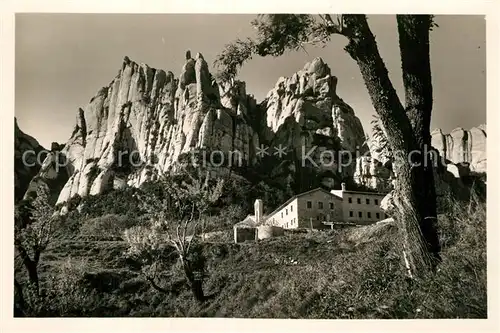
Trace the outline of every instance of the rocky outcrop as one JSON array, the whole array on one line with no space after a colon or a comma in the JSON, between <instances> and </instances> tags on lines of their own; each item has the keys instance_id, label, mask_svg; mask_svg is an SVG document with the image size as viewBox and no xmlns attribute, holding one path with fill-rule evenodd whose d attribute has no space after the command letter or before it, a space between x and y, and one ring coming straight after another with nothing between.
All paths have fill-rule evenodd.
<instances>
[{"instance_id":1,"label":"rocky outcrop","mask_svg":"<svg viewBox=\"0 0 500 333\"><path fill-rule=\"evenodd\" d=\"M446 188L448 183L459 183L464 177L468 177L471 171L485 173L487 161L486 156L486 128L484 124L469 130L458 128L454 130L449 134L443 134L442 129L435 129L431 134L431 140L432 147L436 150L439 155L437 159L438 163L437 169L443 169L439 171L439 178L436 182L436 187L439 192L441 188ZM377 189L381 188L390 189L392 176L390 171L386 167L390 169L391 157L386 150L381 148L380 143L375 136L369 140L368 144L370 148L370 157L364 157L358 158L355 171L354 180L357 184Z\"/></svg>"},{"instance_id":2,"label":"rocky outcrop","mask_svg":"<svg viewBox=\"0 0 500 333\"><path fill-rule=\"evenodd\" d=\"M432 146L436 148L442 157L455 164L464 163L468 164L471 171L480 172L486 172L487 167L486 144L486 125L481 125L468 130L461 128L457 128L448 134L444 134L441 129L437 129L432 132Z\"/></svg>"},{"instance_id":3,"label":"rocky outcrop","mask_svg":"<svg viewBox=\"0 0 500 333\"><path fill-rule=\"evenodd\" d=\"M39 171L46 156L45 148L40 145L38 141L31 136L23 132L18 126L16 117L14 120L14 159L15 167L14 165L15 200L16 202L22 199L28 187L31 180Z\"/></svg>"},{"instance_id":4,"label":"rocky outcrop","mask_svg":"<svg viewBox=\"0 0 500 333\"><path fill-rule=\"evenodd\" d=\"M392 183L392 172L387 168L381 162L374 158L370 156L362 156L356 159L356 167L353 179L356 184L372 189L374 189L380 192L387 192L391 190L393 186Z\"/></svg>"},{"instance_id":5,"label":"rocky outcrop","mask_svg":"<svg viewBox=\"0 0 500 333\"><path fill-rule=\"evenodd\" d=\"M77 195L82 197L101 193L110 189L128 186L138 186L147 181L153 181L163 174L175 171L178 166L192 157L198 157L187 162L204 163L216 173L225 172L236 163L264 173L277 182L283 179L284 187L300 191L313 185L320 184L334 188L346 177L352 177L356 170L355 160L339 169L338 162L343 159L338 153L344 150L353 154L367 150L362 125L352 109L336 93L337 78L331 75L331 70L320 57L315 59L289 78L281 78L260 105L246 91L245 83L238 81L218 83L214 80L202 55L198 53L193 59L188 50L185 63L178 78L172 73L136 63L126 57L118 74L108 85L99 90L86 106L78 109L73 133L64 146L53 147L55 152L49 154L27 192L33 192L39 182L51 183L60 205ZM225 160L221 167L215 168L211 153L216 151L224 153L217 158ZM203 159L191 153L196 151L205 154ZM263 153L260 149L262 144L270 148ZM276 154L279 147L283 148L283 154ZM373 167L370 172L378 173ZM310 183L314 177L317 183Z\"/></svg>"},{"instance_id":6,"label":"rocky outcrop","mask_svg":"<svg viewBox=\"0 0 500 333\"><path fill-rule=\"evenodd\" d=\"M38 179L51 179L61 172L69 177L59 193L57 202L62 203L77 195L82 197L101 193L109 189L127 186L137 186L175 168L176 163L187 153L197 149L241 152L241 159L250 163L254 159L253 149L258 143L258 137L244 118L247 96L238 81L236 90L230 87L219 88L209 72L207 63L200 53L193 59L188 51L186 61L178 80L171 72L155 69L143 64L137 64L126 57L118 74L107 87L102 88L90 101L88 105L78 110L74 132L59 154L64 157L63 166L55 170L55 156L50 155L45 162ZM236 108L229 107L228 102L234 99L231 95L234 90L238 91ZM221 99L219 89L228 94Z\"/></svg>"},{"instance_id":7,"label":"rocky outcrop","mask_svg":"<svg viewBox=\"0 0 500 333\"><path fill-rule=\"evenodd\" d=\"M302 184L295 184L295 188L300 190L321 185L333 188L340 187L342 179L353 176L355 165L355 159L340 166L339 162L344 160L340 153L344 150L351 153L351 159L355 154L356 150L362 151L366 150L364 133L360 120L356 117L352 108L343 101L336 93L337 79L321 58L315 58L302 69L288 78L281 77L260 106L264 113L260 122L260 133L261 141L267 143L273 148L270 153L279 154L277 148L286 147L287 156L280 156L281 160L292 160L286 168L292 173L292 179L302 179ZM316 183L312 184L305 181L311 179L310 175L318 175ZM278 164L282 169L284 165Z\"/></svg>"},{"instance_id":8,"label":"rocky outcrop","mask_svg":"<svg viewBox=\"0 0 500 333\"><path fill-rule=\"evenodd\" d=\"M364 146L365 136L360 120L355 115L353 109L336 94L337 78L331 75L331 69L318 57L305 65L303 69L294 74L289 78L280 77L274 88L268 94L262 106L266 111L266 125L274 133L278 134L281 128L288 120L292 120L304 130L328 137L338 138L343 149L353 152L357 149Z\"/></svg>"},{"instance_id":9,"label":"rocky outcrop","mask_svg":"<svg viewBox=\"0 0 500 333\"><path fill-rule=\"evenodd\" d=\"M53 143L51 151L47 153L46 157L43 162L39 171L36 176L31 179L24 195L23 199L28 200L35 197L37 192L37 189L41 187L46 189L48 195L49 203L54 204L57 202L59 195L69 178L70 173L66 166L66 157L61 152L62 147L56 143Z\"/></svg>"}]
</instances>

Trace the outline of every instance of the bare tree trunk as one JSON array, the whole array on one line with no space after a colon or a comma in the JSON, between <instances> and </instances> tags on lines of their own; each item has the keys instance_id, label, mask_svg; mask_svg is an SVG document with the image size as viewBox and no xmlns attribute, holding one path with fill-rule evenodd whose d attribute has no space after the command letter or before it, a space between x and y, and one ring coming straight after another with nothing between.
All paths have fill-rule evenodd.
<instances>
[{"instance_id":1,"label":"bare tree trunk","mask_svg":"<svg viewBox=\"0 0 500 333\"><path fill-rule=\"evenodd\" d=\"M31 260L28 254L24 248L18 244L17 248L23 263L28 273L29 280L30 282L34 287L37 295L39 294L39 280L37 268L40 254L37 252L35 255L35 260Z\"/></svg>"},{"instance_id":2,"label":"bare tree trunk","mask_svg":"<svg viewBox=\"0 0 500 333\"><path fill-rule=\"evenodd\" d=\"M414 133L412 124L403 107L389 78L387 70L378 50L375 39L369 28L365 15L345 15L346 34L350 43L344 48L357 63L375 109L379 116L387 136L390 146L394 153L394 171L397 176L395 191L395 202L400 214L397 218L401 229L404 250L413 274L424 273L434 268L433 255L436 251L435 242L437 235L434 229L429 227L428 210L425 204L426 200L423 189L423 183L432 182L432 178L428 179L423 167L416 167L416 163L423 161L422 156L411 152L421 151L420 139L416 139L422 133ZM419 126L423 129L425 122L418 122ZM427 199L435 201L435 196Z\"/></svg>"},{"instance_id":3,"label":"bare tree trunk","mask_svg":"<svg viewBox=\"0 0 500 333\"><path fill-rule=\"evenodd\" d=\"M205 297L202 286L203 282L201 278L195 276L195 272L194 272L193 268L188 260L181 255L181 261L185 275L187 279L193 295L198 302L205 302Z\"/></svg>"},{"instance_id":4,"label":"bare tree trunk","mask_svg":"<svg viewBox=\"0 0 500 333\"><path fill-rule=\"evenodd\" d=\"M21 284L14 277L14 281L15 291L18 297L18 303L14 305L14 316L17 317L21 317L25 315L26 307L26 302L25 302L23 290Z\"/></svg>"},{"instance_id":5,"label":"bare tree trunk","mask_svg":"<svg viewBox=\"0 0 500 333\"><path fill-rule=\"evenodd\" d=\"M417 204L425 219L421 221L420 227L425 238L432 257L436 263L440 261L440 247L437 229L437 218L436 193L433 168L437 160L432 160L430 155L431 147L431 138L430 129L433 100L430 58L430 50L429 35L432 24L432 17L428 15L398 15L397 18L403 75L403 81L405 89L405 96L406 112L411 123L420 152L422 165L417 167L424 169L418 172L420 186L416 196Z\"/></svg>"}]
</instances>

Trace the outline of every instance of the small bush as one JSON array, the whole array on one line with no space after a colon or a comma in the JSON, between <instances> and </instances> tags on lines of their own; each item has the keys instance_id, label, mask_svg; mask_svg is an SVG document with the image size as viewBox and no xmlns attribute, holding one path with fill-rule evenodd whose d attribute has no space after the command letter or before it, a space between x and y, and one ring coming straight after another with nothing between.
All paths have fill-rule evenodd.
<instances>
[{"instance_id":1,"label":"small bush","mask_svg":"<svg viewBox=\"0 0 500 333\"><path fill-rule=\"evenodd\" d=\"M109 214L91 219L84 222L80 228L80 236L96 240L120 240L124 230L132 227L138 224L138 219L122 215Z\"/></svg>"}]
</instances>

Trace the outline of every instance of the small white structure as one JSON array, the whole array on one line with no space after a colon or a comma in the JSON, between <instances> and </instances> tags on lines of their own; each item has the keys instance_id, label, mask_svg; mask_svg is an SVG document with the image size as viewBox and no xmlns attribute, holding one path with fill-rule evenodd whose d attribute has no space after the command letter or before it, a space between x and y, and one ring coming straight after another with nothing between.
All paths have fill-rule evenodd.
<instances>
[{"instance_id":1,"label":"small white structure","mask_svg":"<svg viewBox=\"0 0 500 333\"><path fill-rule=\"evenodd\" d=\"M261 225L257 227L257 238L260 240L284 235L284 229L280 227L269 225Z\"/></svg>"},{"instance_id":2,"label":"small white structure","mask_svg":"<svg viewBox=\"0 0 500 333\"><path fill-rule=\"evenodd\" d=\"M261 199L257 199L254 204L255 222L258 225L262 223L263 221L263 202Z\"/></svg>"},{"instance_id":3,"label":"small white structure","mask_svg":"<svg viewBox=\"0 0 500 333\"><path fill-rule=\"evenodd\" d=\"M263 202L261 199L257 199L254 204L254 215L249 215L242 221L234 225L234 239L235 243L239 243L247 241L264 239L277 236L280 236L284 234L283 228L265 223L268 221L267 216L263 215Z\"/></svg>"}]
</instances>

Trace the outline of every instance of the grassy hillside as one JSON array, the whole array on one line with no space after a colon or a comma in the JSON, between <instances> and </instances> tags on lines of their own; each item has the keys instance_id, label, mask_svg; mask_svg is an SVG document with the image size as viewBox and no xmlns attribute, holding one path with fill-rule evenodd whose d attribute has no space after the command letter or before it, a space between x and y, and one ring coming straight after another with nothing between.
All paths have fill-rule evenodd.
<instances>
[{"instance_id":1,"label":"grassy hillside","mask_svg":"<svg viewBox=\"0 0 500 333\"><path fill-rule=\"evenodd\" d=\"M217 239L197 245L204 262L206 277L203 288L210 299L202 304L196 302L186 284L180 267L175 258L168 259L161 283L166 292L156 291L142 275L140 265L127 256L125 243L118 238L109 237L114 224L109 219L123 222L124 217L108 216L108 222L85 221L72 238L59 239L42 257L42 279L47 296L38 303L35 315L52 316L149 316L314 318L487 318L486 277L486 204L473 200L468 204L455 203L450 212L439 217L443 250L443 260L436 275L420 281L410 281L405 278L398 238L397 227L391 223L322 232L291 233L279 238L241 244L232 244L232 230L228 229Z\"/></svg>"}]
</instances>

